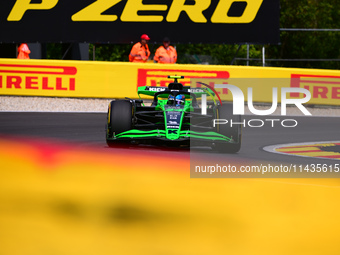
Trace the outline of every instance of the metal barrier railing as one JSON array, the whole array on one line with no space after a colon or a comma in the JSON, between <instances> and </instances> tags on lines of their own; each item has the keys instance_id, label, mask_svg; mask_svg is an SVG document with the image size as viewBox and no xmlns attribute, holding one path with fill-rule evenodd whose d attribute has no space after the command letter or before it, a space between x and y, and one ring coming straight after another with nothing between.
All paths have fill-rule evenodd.
<instances>
[{"instance_id":1,"label":"metal barrier railing","mask_svg":"<svg viewBox=\"0 0 340 255\"><path fill-rule=\"evenodd\" d=\"M336 61L340 61L340 59L266 59L265 56L265 46L262 46L262 58L249 58L249 44L245 44L247 45L247 57L245 58L237 58L237 55L242 45L239 45L239 48L238 48L232 61L231 60L231 65L233 65L236 60L247 61L245 65L249 66L249 61L260 61L262 62L262 66L266 66L266 62L303 62L308 61L317 62ZM280 31L286 31L291 32L289 31L302 32L340 32L340 29L326 29L306 28L281 28Z\"/></svg>"}]
</instances>

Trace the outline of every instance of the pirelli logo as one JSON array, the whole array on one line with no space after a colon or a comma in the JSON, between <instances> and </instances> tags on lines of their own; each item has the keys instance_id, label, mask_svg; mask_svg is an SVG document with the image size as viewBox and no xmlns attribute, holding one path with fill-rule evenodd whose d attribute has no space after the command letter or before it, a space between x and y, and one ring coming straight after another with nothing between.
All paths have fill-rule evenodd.
<instances>
[{"instance_id":1,"label":"pirelli logo","mask_svg":"<svg viewBox=\"0 0 340 255\"><path fill-rule=\"evenodd\" d=\"M149 35L153 43L161 42L164 36L169 36L173 43L205 43L242 44L246 43L257 44L278 44L280 40L279 20L280 8L280 0L2 0L0 8L1 43L44 42L66 43L71 42L85 42L94 43L101 42L127 44L138 41L141 34L145 33ZM159 30L165 29L166 35Z\"/></svg>"},{"instance_id":2,"label":"pirelli logo","mask_svg":"<svg viewBox=\"0 0 340 255\"><path fill-rule=\"evenodd\" d=\"M245 0L241 1L227 0L219 0L210 18L203 13L211 6L211 0L195 1L173 0L170 6L166 5L166 1L154 1L156 4L145 3L141 0L129 0L125 1L119 0L96 0L86 6L80 2L78 9L75 9L76 12L70 17L74 22L114 22L118 20L125 22L161 22L165 20L168 22L177 22L182 12L186 13L192 22L197 23L207 23L208 21L212 23L251 23L255 18L264 0ZM16 0L14 5L7 18L8 21L21 21L26 13L36 11L44 11L54 9L60 1L58 0L43 0L38 1L22 0ZM240 2L244 5L241 12L236 15L228 15L234 4ZM110 9L116 10L118 4L120 6L126 2L121 14L116 12L108 14L106 12ZM152 13L148 15L142 14L146 12Z\"/></svg>"},{"instance_id":3,"label":"pirelli logo","mask_svg":"<svg viewBox=\"0 0 340 255\"><path fill-rule=\"evenodd\" d=\"M20 65L4 64L0 64L0 89L19 90L45 90L68 91L75 91L76 87L76 83L75 76L77 72L77 68L68 66L58 66L36 65Z\"/></svg>"},{"instance_id":4,"label":"pirelli logo","mask_svg":"<svg viewBox=\"0 0 340 255\"><path fill-rule=\"evenodd\" d=\"M138 69L137 87L146 86L158 86L165 87L174 80L167 79L167 75L180 75L186 78L180 81L184 86L190 86L190 78L215 78L226 79L230 77L229 71L202 71L194 70L172 69Z\"/></svg>"},{"instance_id":5,"label":"pirelli logo","mask_svg":"<svg viewBox=\"0 0 340 255\"><path fill-rule=\"evenodd\" d=\"M304 88L310 91L312 95L312 99L340 99L340 76L315 75L301 74L291 74L291 82L290 86L293 87ZM296 97L294 98L300 97L299 93L291 93L291 97Z\"/></svg>"}]
</instances>

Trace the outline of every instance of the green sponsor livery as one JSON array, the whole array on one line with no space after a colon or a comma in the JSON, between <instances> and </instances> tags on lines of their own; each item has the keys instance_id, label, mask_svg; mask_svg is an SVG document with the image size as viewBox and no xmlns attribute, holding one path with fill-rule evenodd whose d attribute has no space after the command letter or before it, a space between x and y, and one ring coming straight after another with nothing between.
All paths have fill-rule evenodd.
<instances>
[{"instance_id":1,"label":"green sponsor livery","mask_svg":"<svg viewBox=\"0 0 340 255\"><path fill-rule=\"evenodd\" d=\"M109 104L108 113L108 118L106 133L106 141L109 146L113 146L118 143L126 142L160 144L165 144L178 143L181 145L193 145L210 146L215 147L221 151L232 152L236 152L240 149L241 137L241 127L230 127L226 125L217 125L213 128L213 120L227 115L236 121L240 121L239 116L232 116L232 105L221 105L214 98L217 94L215 90L207 86L196 88L185 87L177 81L183 76L168 76L175 81L170 83L168 87L142 86L138 88L139 101L130 99L113 101ZM210 96L212 100L207 105L207 109L206 114L202 114L199 102L202 95ZM146 106L140 96L141 95L153 96L153 101L150 106Z\"/></svg>"}]
</instances>

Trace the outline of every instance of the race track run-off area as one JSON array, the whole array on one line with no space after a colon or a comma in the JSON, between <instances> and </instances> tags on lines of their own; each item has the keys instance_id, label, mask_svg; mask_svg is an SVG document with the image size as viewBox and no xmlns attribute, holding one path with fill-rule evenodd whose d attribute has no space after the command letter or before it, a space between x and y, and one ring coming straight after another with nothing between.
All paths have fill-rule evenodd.
<instances>
[{"instance_id":1,"label":"race track run-off area","mask_svg":"<svg viewBox=\"0 0 340 255\"><path fill-rule=\"evenodd\" d=\"M279 154L303 157L321 158L328 159L340 160L340 141L320 141L318 142L301 143L285 144L277 145L264 147L263 149L266 151Z\"/></svg>"}]
</instances>

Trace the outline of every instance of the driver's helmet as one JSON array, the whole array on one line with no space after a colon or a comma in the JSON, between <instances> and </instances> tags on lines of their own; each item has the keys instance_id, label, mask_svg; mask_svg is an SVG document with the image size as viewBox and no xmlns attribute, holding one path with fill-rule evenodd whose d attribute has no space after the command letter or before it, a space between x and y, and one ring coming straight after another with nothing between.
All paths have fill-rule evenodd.
<instances>
[{"instance_id":1,"label":"driver's helmet","mask_svg":"<svg viewBox=\"0 0 340 255\"><path fill-rule=\"evenodd\" d=\"M168 104L173 105L175 100L175 105L177 106L186 104L185 103L185 96L183 95L177 95L174 99L174 96L173 95L169 95L168 100Z\"/></svg>"},{"instance_id":2,"label":"driver's helmet","mask_svg":"<svg viewBox=\"0 0 340 255\"><path fill-rule=\"evenodd\" d=\"M185 96L183 95L177 95L175 99L175 102L176 106L183 105L185 104Z\"/></svg>"}]
</instances>

